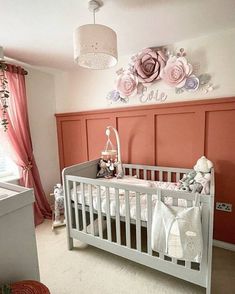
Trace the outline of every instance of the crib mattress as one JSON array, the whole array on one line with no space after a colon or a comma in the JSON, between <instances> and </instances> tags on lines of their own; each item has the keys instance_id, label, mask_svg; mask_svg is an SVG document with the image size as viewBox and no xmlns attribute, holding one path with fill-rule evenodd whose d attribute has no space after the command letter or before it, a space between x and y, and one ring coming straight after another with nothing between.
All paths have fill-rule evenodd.
<instances>
[{"instance_id":1,"label":"crib mattress","mask_svg":"<svg viewBox=\"0 0 235 294\"><path fill-rule=\"evenodd\" d=\"M114 178L108 179L102 179L103 181L126 184L138 186L165 189L179 191L178 184L179 183L169 182L151 181L139 179L135 177L125 176L121 179ZM141 216L141 221L147 221L147 194L140 194ZM129 196L130 216L132 219L136 219L136 196L135 192L130 191ZM110 187L110 215L115 217L116 212L115 189ZM125 211L125 191L119 188L119 200L120 216L125 216L126 212ZM94 210L98 210L98 191L97 186L93 185L91 186L92 194L92 202ZM100 186L101 188L101 209L102 213L106 213L106 189L104 186ZM85 205L90 206L90 203L88 187L89 186L85 185L84 193L85 199ZM82 198L81 194L80 185L77 185L77 195L78 203L82 205ZM157 199L157 195L152 195L152 209L154 209ZM165 197L165 203L172 205L172 197ZM182 202L177 204L180 206L185 206L185 202L182 198ZM74 192L72 188L71 198L74 200Z\"/></svg>"}]
</instances>

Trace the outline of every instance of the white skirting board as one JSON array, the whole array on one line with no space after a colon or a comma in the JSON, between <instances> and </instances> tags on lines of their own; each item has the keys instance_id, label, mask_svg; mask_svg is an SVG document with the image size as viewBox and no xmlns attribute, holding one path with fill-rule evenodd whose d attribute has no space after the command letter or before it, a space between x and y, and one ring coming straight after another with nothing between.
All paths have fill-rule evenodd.
<instances>
[{"instance_id":1,"label":"white skirting board","mask_svg":"<svg viewBox=\"0 0 235 294\"><path fill-rule=\"evenodd\" d=\"M225 242L217 240L213 240L213 246L222 248L228 250L235 251L235 244Z\"/></svg>"}]
</instances>

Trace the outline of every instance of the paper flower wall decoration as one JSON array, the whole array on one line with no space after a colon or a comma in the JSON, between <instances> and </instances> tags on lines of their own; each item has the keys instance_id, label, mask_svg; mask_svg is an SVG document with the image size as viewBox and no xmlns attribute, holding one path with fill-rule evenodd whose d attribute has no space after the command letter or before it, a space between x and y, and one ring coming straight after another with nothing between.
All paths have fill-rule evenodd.
<instances>
[{"instance_id":1,"label":"paper flower wall decoration","mask_svg":"<svg viewBox=\"0 0 235 294\"><path fill-rule=\"evenodd\" d=\"M179 94L185 91L189 92L193 92L200 89L207 93L213 90L214 86L209 83L211 78L209 74L202 74L198 76L196 73L198 69L197 65L193 66L186 57L186 53L182 47L177 54L172 54L166 53L166 49L162 50L156 49L146 48L132 57L126 70L122 68L117 71L116 89L108 93L107 99L112 102L122 102L127 103L131 97L136 96L142 97L148 86L156 83L161 80L170 87L175 89L176 94Z\"/></svg>"},{"instance_id":2,"label":"paper flower wall decoration","mask_svg":"<svg viewBox=\"0 0 235 294\"><path fill-rule=\"evenodd\" d=\"M138 81L137 77L133 74L127 71L128 72L124 72L118 76L117 81L117 90L120 94L120 96L125 97L133 96L137 94L137 89Z\"/></svg>"},{"instance_id":3,"label":"paper flower wall decoration","mask_svg":"<svg viewBox=\"0 0 235 294\"><path fill-rule=\"evenodd\" d=\"M193 69L191 64L189 64L186 58L182 57L170 56L167 62L160 75L164 82L167 84L172 87L180 88L184 87L185 84L187 79L192 73Z\"/></svg>"},{"instance_id":4,"label":"paper flower wall decoration","mask_svg":"<svg viewBox=\"0 0 235 294\"><path fill-rule=\"evenodd\" d=\"M188 91L196 91L199 87L200 83L198 78L194 75L192 75L188 77L187 78L185 82L184 89Z\"/></svg>"},{"instance_id":5,"label":"paper flower wall decoration","mask_svg":"<svg viewBox=\"0 0 235 294\"><path fill-rule=\"evenodd\" d=\"M156 52L149 48L145 49L136 56L136 59L134 63L134 73L138 78L139 81L143 83L148 84L152 83L157 80L160 79L160 75L161 71L165 66L166 62L166 57L164 53L158 50Z\"/></svg>"},{"instance_id":6,"label":"paper flower wall decoration","mask_svg":"<svg viewBox=\"0 0 235 294\"><path fill-rule=\"evenodd\" d=\"M108 101L110 101L110 103L115 103L120 102L127 103L129 100L129 98L125 98L121 97L119 92L117 90L113 90L109 92L106 98L107 98Z\"/></svg>"}]
</instances>

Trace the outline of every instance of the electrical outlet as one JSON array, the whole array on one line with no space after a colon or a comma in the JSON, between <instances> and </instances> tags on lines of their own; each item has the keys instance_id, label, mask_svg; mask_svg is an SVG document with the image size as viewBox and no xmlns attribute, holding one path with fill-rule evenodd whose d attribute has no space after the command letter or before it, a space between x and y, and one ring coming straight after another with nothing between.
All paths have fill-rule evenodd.
<instances>
[{"instance_id":1,"label":"electrical outlet","mask_svg":"<svg viewBox=\"0 0 235 294\"><path fill-rule=\"evenodd\" d=\"M232 204L219 202L216 202L216 210L219 210L227 212L232 212Z\"/></svg>"}]
</instances>

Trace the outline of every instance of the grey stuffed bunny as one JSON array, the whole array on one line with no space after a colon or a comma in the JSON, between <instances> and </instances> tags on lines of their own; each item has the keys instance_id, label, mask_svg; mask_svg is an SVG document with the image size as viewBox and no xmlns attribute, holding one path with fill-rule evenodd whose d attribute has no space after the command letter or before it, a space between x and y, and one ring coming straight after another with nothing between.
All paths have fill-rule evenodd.
<instances>
[{"instance_id":1,"label":"grey stuffed bunny","mask_svg":"<svg viewBox=\"0 0 235 294\"><path fill-rule=\"evenodd\" d=\"M180 181L179 189L183 191L190 191L190 185L193 184L195 176L196 176L196 171L192 171L190 172L186 174L185 173L183 177Z\"/></svg>"}]
</instances>

